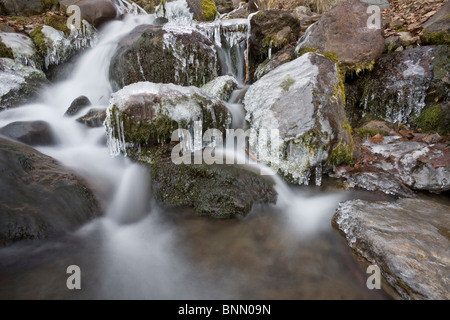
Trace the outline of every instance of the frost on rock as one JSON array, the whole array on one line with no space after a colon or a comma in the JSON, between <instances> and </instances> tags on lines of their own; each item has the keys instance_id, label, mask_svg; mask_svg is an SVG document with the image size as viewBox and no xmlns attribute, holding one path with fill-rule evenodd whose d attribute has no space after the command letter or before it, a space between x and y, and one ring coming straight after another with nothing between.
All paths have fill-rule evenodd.
<instances>
[{"instance_id":1,"label":"frost on rock","mask_svg":"<svg viewBox=\"0 0 450 320\"><path fill-rule=\"evenodd\" d=\"M231 122L231 115L221 101L204 93L195 87L185 87L172 84L166 84L146 82L140 82L125 87L117 92L112 94L105 122L107 130L108 144L111 154L115 156L121 153L127 155L130 149L134 152L155 144L163 144L171 139L173 133L178 129L188 130L191 140L187 144L194 147L194 122L198 121L202 123L202 133L209 129L218 129L225 133Z\"/></svg>"},{"instance_id":2,"label":"frost on rock","mask_svg":"<svg viewBox=\"0 0 450 320\"><path fill-rule=\"evenodd\" d=\"M156 17L163 17L168 20L168 24L172 25L185 26L189 26L193 24L193 15L190 11L186 0L175 0L177 1L166 2L163 7L158 7L155 13Z\"/></svg>"},{"instance_id":3,"label":"frost on rock","mask_svg":"<svg viewBox=\"0 0 450 320\"><path fill-rule=\"evenodd\" d=\"M8 47L12 50L14 57L15 61L24 65L29 66L35 68L40 68L41 63L34 44L31 38L23 34L17 33L12 33L0 32L0 40Z\"/></svg>"},{"instance_id":4,"label":"frost on rock","mask_svg":"<svg viewBox=\"0 0 450 320\"><path fill-rule=\"evenodd\" d=\"M44 73L40 70L29 66L26 66L8 58L0 58L0 110L11 107L26 101L34 92L36 87L42 82L46 80Z\"/></svg>"},{"instance_id":5,"label":"frost on rock","mask_svg":"<svg viewBox=\"0 0 450 320\"><path fill-rule=\"evenodd\" d=\"M347 243L356 253L364 258L371 264L375 264L379 266L383 275L392 287L405 299L449 299L448 284L450 280L448 269L450 262L450 257L448 253L449 239L446 233L450 228L450 207L433 201L427 201L415 199L402 199L395 202L377 202L373 203L360 200L350 200L340 204L333 219L335 226L344 233Z\"/></svg>"},{"instance_id":6,"label":"frost on rock","mask_svg":"<svg viewBox=\"0 0 450 320\"><path fill-rule=\"evenodd\" d=\"M82 26L79 30L72 25L70 34L68 35L61 31L57 30L50 26L46 25L43 26L41 31L45 40L46 52L44 52L44 58L45 68L47 69L52 65L57 65L66 61L77 51L92 46L96 40L96 35L94 30L90 24L83 20Z\"/></svg>"},{"instance_id":7,"label":"frost on rock","mask_svg":"<svg viewBox=\"0 0 450 320\"><path fill-rule=\"evenodd\" d=\"M218 98L224 101L228 101L230 97L232 92L238 87L238 83L236 79L231 76L227 75L225 76L217 77L200 88L200 90L208 94Z\"/></svg>"},{"instance_id":8,"label":"frost on rock","mask_svg":"<svg viewBox=\"0 0 450 320\"><path fill-rule=\"evenodd\" d=\"M347 122L341 99L335 95L338 84L337 70L334 63L322 56L312 53L308 53L295 60L280 66L267 74L251 86L245 95L244 104L247 112L246 119L258 133L262 130L279 133L279 140L275 139L265 146L250 137L250 145L256 148L257 156L259 160L278 169L290 180L295 183L308 184L311 176L311 169L317 169L316 183L320 185L322 168L330 157L333 145L342 138L342 125Z\"/></svg>"}]
</instances>

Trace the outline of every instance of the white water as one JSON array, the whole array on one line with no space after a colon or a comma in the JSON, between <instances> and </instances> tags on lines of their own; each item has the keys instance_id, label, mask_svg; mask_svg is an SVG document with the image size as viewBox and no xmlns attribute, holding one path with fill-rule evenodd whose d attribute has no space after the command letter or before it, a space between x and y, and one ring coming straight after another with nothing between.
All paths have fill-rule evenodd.
<instances>
[{"instance_id":1,"label":"white water","mask_svg":"<svg viewBox=\"0 0 450 320\"><path fill-rule=\"evenodd\" d=\"M154 20L154 16L143 15L139 16L127 16L121 21L114 21L107 25L99 35L97 45L83 54L67 80L44 89L41 102L5 111L0 114L0 127L14 121L46 120L51 125L57 136L58 146L41 148L39 150L57 159L66 165L74 169L92 185L104 191L102 195L106 204L105 218L99 219L87 225L78 231L77 236L84 238L99 237L97 245L101 247L98 267L102 277L99 281L99 296L118 298L197 298L232 297L227 290L218 286L209 287L207 293L195 289L200 283L193 285L185 280L185 274L193 274L188 262L179 256L175 247L178 231L163 226L158 218L161 213L157 207L151 207L149 189L149 180L147 170L123 157L111 158L104 142L105 136L105 128L90 129L63 115L73 100L81 95L87 96L93 103L95 107L106 107L112 92L108 77L110 60L120 39L140 24L150 24ZM286 218L286 228L299 237L313 237L322 227L329 228L330 214L341 199L340 195L323 196L308 198L292 191L279 177L275 176L276 190L279 194L277 206ZM248 169L268 170L261 164L249 164ZM239 104L235 103L237 117L239 117ZM150 280L148 274L158 275ZM243 123L244 115L242 111L242 117L238 123ZM225 63L229 68L230 61Z\"/></svg>"}]
</instances>

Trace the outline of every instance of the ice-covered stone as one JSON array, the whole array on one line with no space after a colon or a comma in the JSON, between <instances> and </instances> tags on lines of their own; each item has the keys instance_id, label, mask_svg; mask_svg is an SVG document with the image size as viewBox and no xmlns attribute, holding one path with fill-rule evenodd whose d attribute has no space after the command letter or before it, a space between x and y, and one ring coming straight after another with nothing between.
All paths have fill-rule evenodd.
<instances>
[{"instance_id":1,"label":"ice-covered stone","mask_svg":"<svg viewBox=\"0 0 450 320\"><path fill-rule=\"evenodd\" d=\"M200 90L208 94L218 98L224 101L228 101L232 93L238 86L238 81L233 77L228 75L217 77L217 78L209 82L200 88Z\"/></svg>"},{"instance_id":2,"label":"ice-covered stone","mask_svg":"<svg viewBox=\"0 0 450 320\"><path fill-rule=\"evenodd\" d=\"M35 68L39 68L41 64L41 60L38 55L34 44L30 37L23 34L18 33L0 32L0 40L8 47L12 50L14 57L15 61L22 64Z\"/></svg>"}]
</instances>

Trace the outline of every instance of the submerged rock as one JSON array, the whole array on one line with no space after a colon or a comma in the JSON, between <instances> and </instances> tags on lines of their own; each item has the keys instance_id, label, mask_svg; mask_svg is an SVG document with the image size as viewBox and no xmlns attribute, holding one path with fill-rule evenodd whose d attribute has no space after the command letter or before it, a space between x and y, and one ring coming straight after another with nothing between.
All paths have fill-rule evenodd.
<instances>
[{"instance_id":1,"label":"submerged rock","mask_svg":"<svg viewBox=\"0 0 450 320\"><path fill-rule=\"evenodd\" d=\"M48 82L45 75L42 71L32 67L22 65L9 58L0 58L0 111L4 109L14 107L25 103L36 96L40 87Z\"/></svg>"},{"instance_id":2,"label":"submerged rock","mask_svg":"<svg viewBox=\"0 0 450 320\"><path fill-rule=\"evenodd\" d=\"M7 245L17 241L24 240L44 239L65 232L72 231L83 224L101 213L101 208L94 195L80 179L53 159L23 144L0 138L0 166L2 173L2 179L0 179L0 245Z\"/></svg>"},{"instance_id":3,"label":"submerged rock","mask_svg":"<svg viewBox=\"0 0 450 320\"><path fill-rule=\"evenodd\" d=\"M202 135L208 129L217 129L224 133L231 123L231 115L222 101L206 94L196 87L184 87L171 84L158 84L147 82L140 82L128 86L117 92L112 94L107 112L106 125L108 132L108 142L111 152L116 155L121 152L125 154L132 154L143 148L155 145L162 145L170 141L174 132L179 129L187 129L191 134L192 140L194 136L194 122L199 121L202 126Z\"/></svg>"},{"instance_id":4,"label":"submerged rock","mask_svg":"<svg viewBox=\"0 0 450 320\"><path fill-rule=\"evenodd\" d=\"M366 12L369 5L358 0L351 0L338 3L333 9L323 15L319 21L311 26L300 40L296 49L299 55L312 51L322 53L331 53L337 56L339 63L339 67L346 73L360 72L367 69L371 69L378 58L382 55L385 46L382 29L368 28L368 23L370 15Z\"/></svg>"},{"instance_id":5,"label":"submerged rock","mask_svg":"<svg viewBox=\"0 0 450 320\"><path fill-rule=\"evenodd\" d=\"M448 269L450 264L450 257L448 251L450 244L450 207L436 202L413 199L402 199L392 203L386 202L372 203L360 200L352 200L341 203L333 219L333 224L345 235L348 245L360 256L366 259L369 263L378 265L385 279L404 299L450 299L450 294L448 288L450 281L450 274Z\"/></svg>"},{"instance_id":6,"label":"submerged rock","mask_svg":"<svg viewBox=\"0 0 450 320\"><path fill-rule=\"evenodd\" d=\"M223 101L228 101L233 91L238 88L238 83L236 79L231 76L227 75L225 76L217 77L217 78L209 82L200 88L200 90L206 93L222 100Z\"/></svg>"},{"instance_id":7,"label":"submerged rock","mask_svg":"<svg viewBox=\"0 0 450 320\"><path fill-rule=\"evenodd\" d=\"M281 170L281 173L294 183L309 183L312 171L315 170L317 184L321 183L322 168L327 169L345 162L352 162L353 144L351 134L351 128L346 117L344 109L343 84L335 63L320 54L308 53L297 59L282 65L268 73L250 87L245 96L244 103L247 114L246 119L254 130L258 132L262 130L274 130L279 134L280 140L271 141L271 150L262 148L257 156L259 160ZM257 141L251 141L253 145L257 146Z\"/></svg>"},{"instance_id":8,"label":"submerged rock","mask_svg":"<svg viewBox=\"0 0 450 320\"><path fill-rule=\"evenodd\" d=\"M218 76L218 68L216 51L212 42L199 32L187 26L179 28L167 25L163 26L141 25L136 28L127 36L121 40L111 62L110 71L110 77L113 88L117 90L127 85L141 81L149 81L157 83L173 83L187 86L192 85L201 86Z\"/></svg>"},{"instance_id":9,"label":"submerged rock","mask_svg":"<svg viewBox=\"0 0 450 320\"><path fill-rule=\"evenodd\" d=\"M373 70L365 81L362 102L363 115L369 115L374 118L387 121L414 124L414 120L428 104L436 105L438 101L447 101L450 96L450 50L449 46L424 46L389 54L379 59Z\"/></svg>"},{"instance_id":10,"label":"submerged rock","mask_svg":"<svg viewBox=\"0 0 450 320\"><path fill-rule=\"evenodd\" d=\"M56 140L55 136L51 127L48 122L42 121L19 121L8 124L7 126L0 128L0 134L12 139L32 146L43 145L51 145L55 144Z\"/></svg>"}]
</instances>

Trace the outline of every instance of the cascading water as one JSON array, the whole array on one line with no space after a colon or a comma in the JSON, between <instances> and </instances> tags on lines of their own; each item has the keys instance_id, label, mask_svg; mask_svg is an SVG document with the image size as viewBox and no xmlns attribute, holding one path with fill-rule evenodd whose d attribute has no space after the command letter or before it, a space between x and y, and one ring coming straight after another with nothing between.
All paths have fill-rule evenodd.
<instances>
[{"instance_id":1,"label":"cascading water","mask_svg":"<svg viewBox=\"0 0 450 320\"><path fill-rule=\"evenodd\" d=\"M106 108L112 91L108 76L109 64L118 42L138 25L154 23L155 15L125 15L122 20L109 23L99 34L97 43L78 60L67 80L44 89L40 102L0 112L0 127L14 121L45 120L50 124L58 139L57 146L37 148L72 168L90 183L103 189L106 215L89 223L76 232L58 239L28 244L18 244L0 250L0 298L70 298L225 299L280 299L327 297L374 297L346 271L358 272L343 243L337 241L329 226L329 220L342 195L319 196L308 199L289 187L279 178L275 176L276 189L279 194L278 205L273 207L255 207L254 212L244 219L229 221L213 221L179 209L160 209L150 201L149 171L123 157L111 158L104 141L105 128L88 129L64 114L71 102L80 95L86 95L93 103L93 107ZM226 32L224 26L232 28L245 24L241 21L236 24L227 21L214 31L214 39L228 49L235 47L236 60L229 55L222 56L226 72L232 72L241 82L244 77L243 50L247 43ZM67 265L78 264L83 272L83 290L70 292L65 287ZM187 25L185 0L168 3L169 23ZM142 12L124 1L116 1L123 12ZM230 102L239 104L244 88L234 93ZM268 170L262 164L247 164L247 169ZM318 224L328 225L327 231L318 230ZM239 126L244 126L244 113ZM307 241L298 240L307 235ZM247 157L241 152L237 157ZM327 259L328 263L317 264Z\"/></svg>"}]
</instances>

